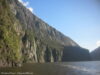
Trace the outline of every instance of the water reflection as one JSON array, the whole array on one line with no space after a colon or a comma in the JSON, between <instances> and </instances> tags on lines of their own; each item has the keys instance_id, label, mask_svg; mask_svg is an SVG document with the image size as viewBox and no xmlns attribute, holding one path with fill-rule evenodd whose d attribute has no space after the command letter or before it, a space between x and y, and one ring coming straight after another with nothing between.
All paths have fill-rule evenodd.
<instances>
[{"instance_id":1,"label":"water reflection","mask_svg":"<svg viewBox=\"0 0 100 75\"><path fill-rule=\"evenodd\" d=\"M38 64L40 63L34 64L24 64L24 66L19 68L18 67L8 68L0 68L0 75L8 75L6 73L11 73L9 75L100 75L100 61L93 61L95 62L91 61L86 61L88 62L70 62L56 63L52 63Z\"/></svg>"}]
</instances>

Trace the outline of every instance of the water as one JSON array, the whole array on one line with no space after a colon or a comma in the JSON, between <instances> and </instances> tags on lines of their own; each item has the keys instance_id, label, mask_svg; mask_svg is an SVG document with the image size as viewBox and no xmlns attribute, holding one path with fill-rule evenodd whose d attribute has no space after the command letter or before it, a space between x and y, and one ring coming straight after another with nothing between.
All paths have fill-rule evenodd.
<instances>
[{"instance_id":1,"label":"water","mask_svg":"<svg viewBox=\"0 0 100 75\"><path fill-rule=\"evenodd\" d=\"M7 68L0 68L0 75L100 75L100 61L89 61L85 62L65 62L61 63L63 62L59 63L47 63L41 64L39 63L35 64L24 64L23 67L17 68L19 67Z\"/></svg>"}]
</instances>

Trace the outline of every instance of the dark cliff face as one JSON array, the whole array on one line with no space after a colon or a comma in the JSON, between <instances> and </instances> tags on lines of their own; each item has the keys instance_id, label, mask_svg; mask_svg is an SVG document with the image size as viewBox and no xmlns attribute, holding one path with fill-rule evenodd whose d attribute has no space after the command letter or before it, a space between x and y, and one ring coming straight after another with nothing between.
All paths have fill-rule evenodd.
<instances>
[{"instance_id":1,"label":"dark cliff face","mask_svg":"<svg viewBox=\"0 0 100 75\"><path fill-rule=\"evenodd\" d=\"M92 61L93 60L100 60L100 47L98 47L98 48L91 52Z\"/></svg>"},{"instance_id":2,"label":"dark cliff face","mask_svg":"<svg viewBox=\"0 0 100 75\"><path fill-rule=\"evenodd\" d=\"M9 65L9 66L13 65L17 65L19 63L34 63L41 62L39 63L46 62L57 62L66 61L67 58L65 57L72 57L71 59L75 60L87 60L89 57L89 52L84 49L81 49L78 44L77 44L72 40L68 37L64 35L55 29L50 26L46 23L33 14L27 9L19 2L16 0L0 0L0 64ZM80 59L78 59L77 52L79 56L79 54L83 54L82 56L80 55ZM72 53L67 53L67 51L69 51ZM74 55L76 56L74 59L73 56ZM63 61L62 59L63 56ZM66 56L67 55L69 56Z\"/></svg>"},{"instance_id":3,"label":"dark cliff face","mask_svg":"<svg viewBox=\"0 0 100 75\"><path fill-rule=\"evenodd\" d=\"M80 47L75 46L77 47L73 46L75 47L69 46L67 47L65 47L63 52L62 61L87 61L91 60L91 58L88 50Z\"/></svg>"}]
</instances>

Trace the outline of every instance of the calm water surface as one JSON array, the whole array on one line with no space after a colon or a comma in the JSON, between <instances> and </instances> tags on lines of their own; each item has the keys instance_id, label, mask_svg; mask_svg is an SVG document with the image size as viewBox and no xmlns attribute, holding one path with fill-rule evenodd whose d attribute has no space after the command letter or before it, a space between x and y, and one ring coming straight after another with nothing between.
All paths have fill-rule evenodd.
<instances>
[{"instance_id":1,"label":"calm water surface","mask_svg":"<svg viewBox=\"0 0 100 75\"><path fill-rule=\"evenodd\" d=\"M70 62L56 63L51 63L39 64L41 63L33 64L26 64L19 68L15 67L11 68L0 68L0 75L100 75L100 61L88 61L86 62Z\"/></svg>"}]
</instances>

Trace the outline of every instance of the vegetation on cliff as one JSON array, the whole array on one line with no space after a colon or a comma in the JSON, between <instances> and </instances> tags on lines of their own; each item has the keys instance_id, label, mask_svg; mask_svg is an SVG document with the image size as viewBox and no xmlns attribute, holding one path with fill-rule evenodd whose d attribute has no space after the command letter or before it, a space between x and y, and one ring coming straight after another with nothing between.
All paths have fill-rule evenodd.
<instances>
[{"instance_id":1,"label":"vegetation on cliff","mask_svg":"<svg viewBox=\"0 0 100 75\"><path fill-rule=\"evenodd\" d=\"M68 37L64 35L60 32L55 29L37 17L33 14L20 3L19 4L18 0L0 0L0 67L1 65L10 66L15 66L19 64L17 63L32 63L55 62L60 62L64 60L65 61L69 60L70 57L72 57L72 61L74 59L73 55L75 55L76 56L74 61L82 59L87 60L88 57L89 59L89 54L88 50L80 48L78 44L77 44L72 40ZM72 53L68 54L66 53L70 52ZM68 58L66 58L66 54L67 54ZM81 54L79 57L77 56L80 54ZM70 47L72 48L67 48ZM63 60L61 59L64 58Z\"/></svg>"},{"instance_id":2,"label":"vegetation on cliff","mask_svg":"<svg viewBox=\"0 0 100 75\"><path fill-rule=\"evenodd\" d=\"M20 41L20 37L17 33L15 29L14 24L20 24L15 19L13 15L9 9L9 7L7 3L7 0L0 0L0 62L4 63L4 64L8 63L12 65L10 62L15 63L19 62L20 60L20 45L19 47Z\"/></svg>"}]
</instances>

